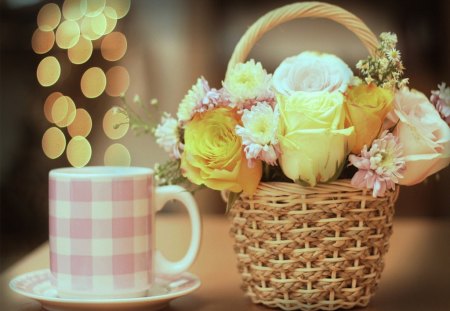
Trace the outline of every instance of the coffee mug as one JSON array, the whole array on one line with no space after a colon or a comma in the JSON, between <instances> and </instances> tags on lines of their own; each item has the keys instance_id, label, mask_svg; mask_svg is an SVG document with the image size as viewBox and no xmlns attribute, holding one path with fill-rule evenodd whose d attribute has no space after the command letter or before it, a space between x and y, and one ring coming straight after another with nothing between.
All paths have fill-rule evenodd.
<instances>
[{"instance_id":1,"label":"coffee mug","mask_svg":"<svg viewBox=\"0 0 450 311\"><path fill-rule=\"evenodd\" d=\"M126 298L143 297L151 287L156 273L177 274L187 270L194 261L199 249L201 232L199 212L193 196L181 186L172 186L154 187L154 172L150 168L128 167L104 167L63 168L50 171L49 178L49 215L50 267L59 296L70 298ZM190 218L192 229L190 245L185 256L179 262L171 262L155 249L155 233L154 226L155 212L159 211L168 200L179 200L186 208Z\"/></svg>"}]
</instances>

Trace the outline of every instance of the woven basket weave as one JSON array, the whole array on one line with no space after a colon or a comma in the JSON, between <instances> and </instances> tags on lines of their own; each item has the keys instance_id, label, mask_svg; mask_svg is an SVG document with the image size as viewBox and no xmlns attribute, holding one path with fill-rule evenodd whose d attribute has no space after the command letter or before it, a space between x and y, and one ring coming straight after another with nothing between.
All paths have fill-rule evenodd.
<instances>
[{"instance_id":1,"label":"woven basket weave","mask_svg":"<svg viewBox=\"0 0 450 311\"><path fill-rule=\"evenodd\" d=\"M370 192L353 187L347 179L307 188L291 183L260 183L256 192L252 197L242 195L231 208L232 227L231 232L234 238L239 270L242 276L244 292L255 302L288 310L333 310L358 306L366 306L374 293L383 268L383 258L388 249L389 240L392 230L392 221L398 190L388 192L384 198L373 198ZM350 13L336 6L317 2L306 2L289 5L270 12L262 17L248 29L236 47L228 66L228 71L236 64L245 60L252 47L263 34L279 24L296 18L309 17L323 17L336 21L355 33L371 54L378 44L377 39L361 20Z\"/></svg>"}]
</instances>

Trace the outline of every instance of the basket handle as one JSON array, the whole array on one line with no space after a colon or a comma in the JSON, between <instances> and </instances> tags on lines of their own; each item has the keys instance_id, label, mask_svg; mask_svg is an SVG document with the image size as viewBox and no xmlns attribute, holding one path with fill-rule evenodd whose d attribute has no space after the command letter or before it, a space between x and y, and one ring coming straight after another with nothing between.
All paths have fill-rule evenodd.
<instances>
[{"instance_id":1,"label":"basket handle","mask_svg":"<svg viewBox=\"0 0 450 311\"><path fill-rule=\"evenodd\" d=\"M297 18L313 17L326 18L334 21L344 26L356 35L367 49L371 56L378 46L378 42L377 38L371 30L357 17L351 13L335 5L319 2L303 2L287 5L271 11L259 18L245 33L237 44L229 61L227 68L227 74L236 64L244 61L257 41L267 32L273 28L281 24Z\"/></svg>"}]
</instances>

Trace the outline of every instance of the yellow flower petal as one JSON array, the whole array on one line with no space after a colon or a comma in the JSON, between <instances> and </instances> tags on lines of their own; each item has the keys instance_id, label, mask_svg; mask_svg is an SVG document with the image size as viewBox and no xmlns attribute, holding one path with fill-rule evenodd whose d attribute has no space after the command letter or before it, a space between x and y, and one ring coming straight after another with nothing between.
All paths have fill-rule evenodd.
<instances>
[{"instance_id":1,"label":"yellow flower petal","mask_svg":"<svg viewBox=\"0 0 450 311\"><path fill-rule=\"evenodd\" d=\"M258 160L254 162L254 167L249 167L244 154L242 154L242 161L240 169L238 178L238 182L242 185L242 191L247 194L252 195L256 190L260 180L262 176L262 162Z\"/></svg>"},{"instance_id":2,"label":"yellow flower petal","mask_svg":"<svg viewBox=\"0 0 450 311\"><path fill-rule=\"evenodd\" d=\"M370 146L375 138L378 137L381 127L386 116L393 109L393 95L392 91L379 87L373 84L368 85L363 83L357 86L349 88L346 94L345 109L346 107L346 124L355 126L355 143L352 148L352 153L359 154L361 151L364 145Z\"/></svg>"},{"instance_id":3,"label":"yellow flower petal","mask_svg":"<svg viewBox=\"0 0 450 311\"><path fill-rule=\"evenodd\" d=\"M326 182L337 177L338 170L342 166L349 151L349 145L353 140L354 127L344 128L344 116L343 95L338 92L331 93L325 92L308 93L304 92L298 92L290 96L278 96L281 114L279 138L281 151L280 164L284 174L293 180L314 186L319 182Z\"/></svg>"}]
</instances>

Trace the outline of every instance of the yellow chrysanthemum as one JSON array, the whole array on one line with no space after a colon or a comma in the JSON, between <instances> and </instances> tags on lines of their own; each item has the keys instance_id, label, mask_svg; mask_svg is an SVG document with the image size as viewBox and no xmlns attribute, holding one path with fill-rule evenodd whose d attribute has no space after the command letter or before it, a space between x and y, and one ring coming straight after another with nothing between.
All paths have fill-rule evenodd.
<instances>
[{"instance_id":1,"label":"yellow chrysanthemum","mask_svg":"<svg viewBox=\"0 0 450 311\"><path fill-rule=\"evenodd\" d=\"M265 98L270 96L271 75L267 73L265 69L262 66L260 62L254 63L256 62L252 59L244 63L237 64L234 68L233 67L227 75L225 81L223 81L223 85L227 92L229 93L231 102L237 104L248 100L260 98L259 99Z\"/></svg>"}]
</instances>

